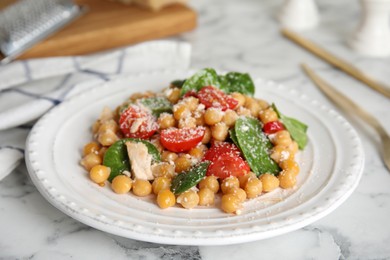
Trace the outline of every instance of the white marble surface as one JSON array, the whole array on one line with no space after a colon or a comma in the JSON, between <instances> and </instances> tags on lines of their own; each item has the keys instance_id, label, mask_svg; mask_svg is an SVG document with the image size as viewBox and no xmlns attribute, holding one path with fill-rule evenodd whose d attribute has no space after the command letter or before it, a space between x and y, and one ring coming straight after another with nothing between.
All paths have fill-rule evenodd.
<instances>
[{"instance_id":1,"label":"white marble surface","mask_svg":"<svg viewBox=\"0 0 390 260\"><path fill-rule=\"evenodd\" d=\"M362 179L357 189L348 200L331 214L309 226L293 232L270 239L243 244L212 247L170 246L141 242L110 235L79 223L53 207L43 198L31 182L23 165L18 168L0 183L0 259L217 259L390 259L390 173L384 166L380 157L378 139L373 131L354 118L348 117L357 129L362 140L366 155L366 163ZM318 72L341 90L375 114L390 133L390 102L344 74L334 69L280 36L275 16L282 2L278 0L246 0L240 1L228 0L193 0L192 4L199 12L199 26L195 31L173 38L190 42L193 46L192 67L214 67L224 70L233 70L244 71L282 83L291 88L296 88L325 103L332 106L303 74L298 65L303 61L313 66ZM375 59L359 56L347 47L346 41L357 25L360 9L358 1L342 0L317 0L321 20L319 26L313 30L304 33L306 37L314 40L384 82L390 82L390 59Z\"/></svg>"}]
</instances>

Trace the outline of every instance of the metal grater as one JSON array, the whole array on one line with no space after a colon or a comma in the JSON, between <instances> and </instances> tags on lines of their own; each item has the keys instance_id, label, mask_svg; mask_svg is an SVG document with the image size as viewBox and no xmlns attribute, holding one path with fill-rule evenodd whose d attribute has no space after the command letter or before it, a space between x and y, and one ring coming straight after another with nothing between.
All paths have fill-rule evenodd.
<instances>
[{"instance_id":1,"label":"metal grater","mask_svg":"<svg viewBox=\"0 0 390 260\"><path fill-rule=\"evenodd\" d=\"M0 64L4 64L9 62L29 48L64 26L84 12L84 8L74 4L72 0L21 0L5 9L0 12Z\"/></svg>"}]
</instances>

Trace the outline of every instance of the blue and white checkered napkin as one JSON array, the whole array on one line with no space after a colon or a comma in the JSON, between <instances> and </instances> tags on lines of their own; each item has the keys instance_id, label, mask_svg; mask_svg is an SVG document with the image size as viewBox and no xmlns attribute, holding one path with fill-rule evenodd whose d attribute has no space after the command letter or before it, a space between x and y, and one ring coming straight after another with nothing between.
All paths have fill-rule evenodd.
<instances>
[{"instance_id":1,"label":"blue and white checkered napkin","mask_svg":"<svg viewBox=\"0 0 390 260\"><path fill-rule=\"evenodd\" d=\"M0 67L0 180L6 176L19 165L24 156L24 148L27 135L35 120L57 104L70 97L122 74L145 72L163 69L188 69L190 64L191 47L188 43L168 41L152 41L113 51L96 55L39 59L19 61Z\"/></svg>"}]
</instances>

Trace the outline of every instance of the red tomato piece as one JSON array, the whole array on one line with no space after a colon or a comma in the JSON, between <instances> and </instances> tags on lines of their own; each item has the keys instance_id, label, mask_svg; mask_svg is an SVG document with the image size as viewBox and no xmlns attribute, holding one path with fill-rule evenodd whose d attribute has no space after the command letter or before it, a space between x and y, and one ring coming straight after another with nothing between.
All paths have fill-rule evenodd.
<instances>
[{"instance_id":1,"label":"red tomato piece","mask_svg":"<svg viewBox=\"0 0 390 260\"><path fill-rule=\"evenodd\" d=\"M219 142L221 143L216 143L212 145L208 151L206 153L203 159L203 160L214 161L216 157L217 157L222 154L228 153L232 153L238 156L240 156L240 152L238 148L233 144L228 142Z\"/></svg>"},{"instance_id":2,"label":"red tomato piece","mask_svg":"<svg viewBox=\"0 0 390 260\"><path fill-rule=\"evenodd\" d=\"M191 90L187 92L183 95L183 98L190 97L190 96L195 97L197 98L198 96L196 91L192 90Z\"/></svg>"},{"instance_id":3,"label":"red tomato piece","mask_svg":"<svg viewBox=\"0 0 390 260\"><path fill-rule=\"evenodd\" d=\"M143 109L136 105L130 105L121 115L119 121L119 126L121 130L125 137L132 138L148 139L150 137L157 131L159 127L157 122L155 118L147 111Z\"/></svg>"},{"instance_id":4,"label":"red tomato piece","mask_svg":"<svg viewBox=\"0 0 390 260\"><path fill-rule=\"evenodd\" d=\"M206 174L208 176L213 175L222 179L232 176L242 176L246 174L250 171L250 168L246 161L240 156L240 151L234 144L223 142L214 145L209 149L205 155L203 160L207 160L211 162Z\"/></svg>"},{"instance_id":5,"label":"red tomato piece","mask_svg":"<svg viewBox=\"0 0 390 260\"><path fill-rule=\"evenodd\" d=\"M204 86L198 93L198 98L201 103L205 105L206 108L212 107L219 108L223 111L227 110L228 109L233 109L238 105L238 101L217 88L210 86Z\"/></svg>"},{"instance_id":6,"label":"red tomato piece","mask_svg":"<svg viewBox=\"0 0 390 260\"><path fill-rule=\"evenodd\" d=\"M265 124L264 124L263 128L263 132L267 134L272 134L285 129L285 128L281 122L279 121L271 121L273 122L269 122Z\"/></svg>"},{"instance_id":7,"label":"red tomato piece","mask_svg":"<svg viewBox=\"0 0 390 260\"><path fill-rule=\"evenodd\" d=\"M232 176L242 176L248 173L250 169L249 165L239 156L235 155L231 153L225 153L216 157L214 161L209 165L206 175L208 176L213 175L222 179Z\"/></svg>"},{"instance_id":8,"label":"red tomato piece","mask_svg":"<svg viewBox=\"0 0 390 260\"><path fill-rule=\"evenodd\" d=\"M205 128L200 126L195 128L170 128L162 130L160 134L160 141L163 147L170 151L175 152L183 152L188 151L196 146L201 142L205 133Z\"/></svg>"}]
</instances>

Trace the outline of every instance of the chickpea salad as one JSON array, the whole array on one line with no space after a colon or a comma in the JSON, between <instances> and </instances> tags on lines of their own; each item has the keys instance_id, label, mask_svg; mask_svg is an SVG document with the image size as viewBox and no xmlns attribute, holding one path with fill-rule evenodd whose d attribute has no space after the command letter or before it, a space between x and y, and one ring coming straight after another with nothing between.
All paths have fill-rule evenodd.
<instances>
[{"instance_id":1,"label":"chickpea salad","mask_svg":"<svg viewBox=\"0 0 390 260\"><path fill-rule=\"evenodd\" d=\"M84 145L80 163L89 174L89 179L100 186L109 185L116 194L126 194L130 192L139 197L154 196L159 207L163 209L175 206L189 209L197 207L218 207L226 213L240 214L246 200L255 198L276 189L288 189L294 187L300 170L294 156L307 145L307 125L294 118L284 115L276 105L255 97L255 87L250 75L233 71L221 76L214 69L206 68L183 80L175 80L160 93L146 92L133 94L115 109L104 108L92 127L92 140Z\"/></svg>"}]
</instances>

